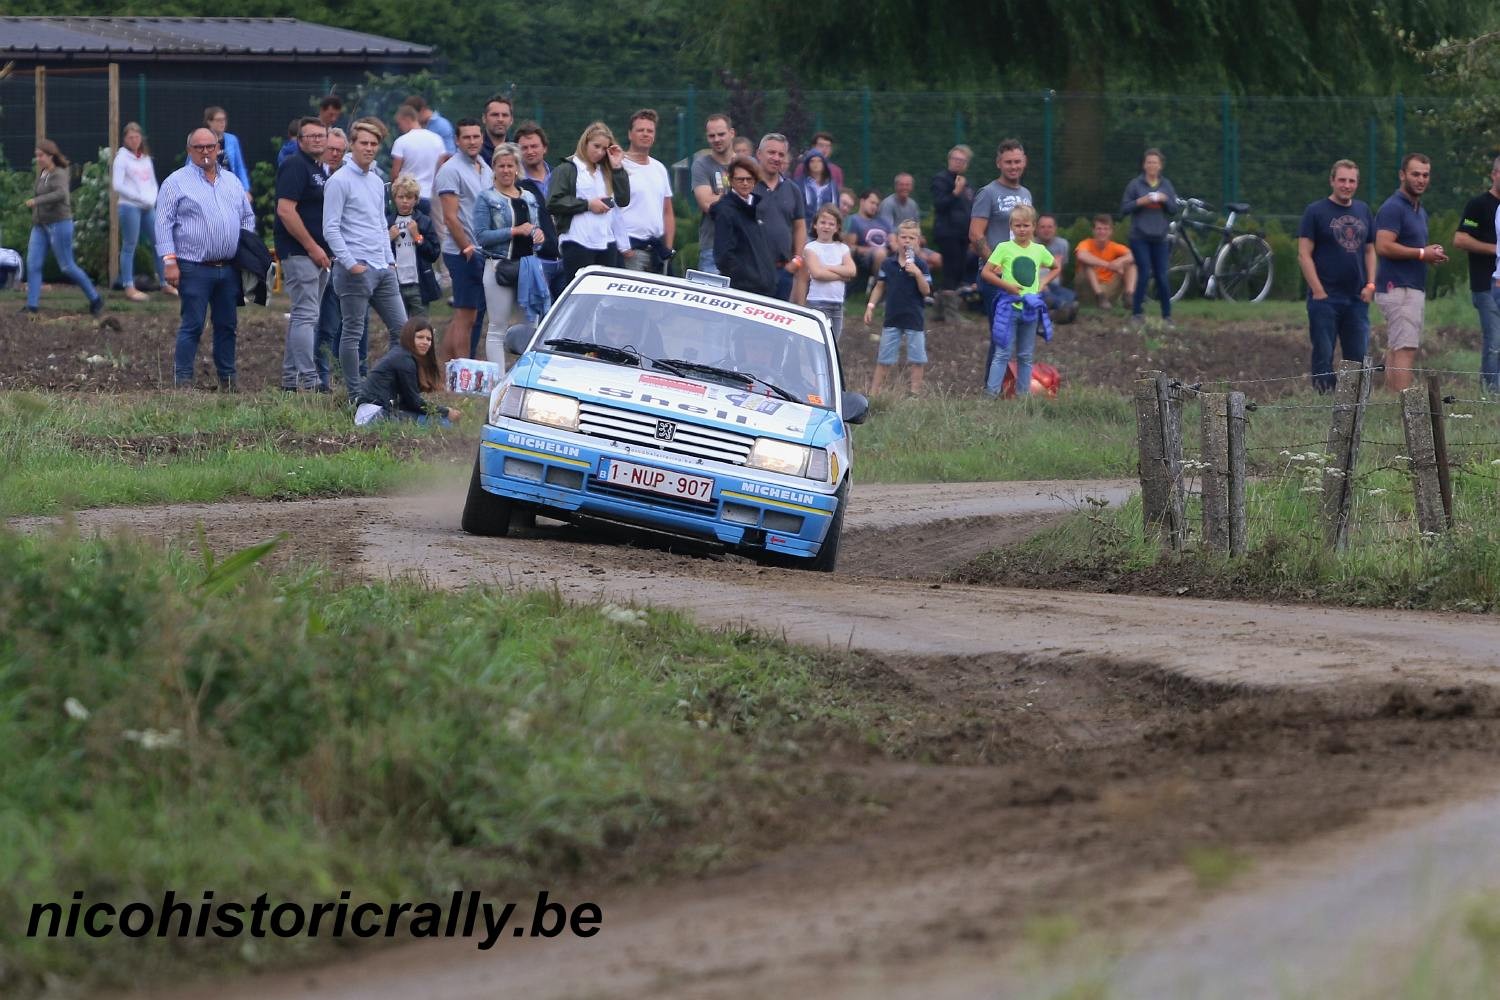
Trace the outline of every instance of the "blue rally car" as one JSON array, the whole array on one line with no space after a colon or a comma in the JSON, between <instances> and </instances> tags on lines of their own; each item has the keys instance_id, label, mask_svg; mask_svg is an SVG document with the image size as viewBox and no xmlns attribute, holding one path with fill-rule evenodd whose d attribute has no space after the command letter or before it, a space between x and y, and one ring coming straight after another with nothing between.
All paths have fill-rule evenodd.
<instances>
[{"instance_id":1,"label":"blue rally car","mask_svg":"<svg viewBox=\"0 0 1500 1000\"><path fill-rule=\"evenodd\" d=\"M826 319L815 310L727 288L719 277L690 271L684 279L590 267L575 278L537 329L513 328L508 347L522 357L493 392L462 519L463 530L477 535L506 535L513 512L533 512L556 518L587 516L720 543L770 563L829 572L835 568L844 513L850 494L852 463L848 425L862 422L868 406L863 395L843 392L835 343Z\"/></svg>"}]
</instances>

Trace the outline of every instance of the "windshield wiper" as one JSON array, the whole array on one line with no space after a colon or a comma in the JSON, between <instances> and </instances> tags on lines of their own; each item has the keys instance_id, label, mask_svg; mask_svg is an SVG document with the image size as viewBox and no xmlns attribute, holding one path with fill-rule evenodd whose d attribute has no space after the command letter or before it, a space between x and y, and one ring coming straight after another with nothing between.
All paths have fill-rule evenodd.
<instances>
[{"instance_id":1,"label":"windshield wiper","mask_svg":"<svg viewBox=\"0 0 1500 1000\"><path fill-rule=\"evenodd\" d=\"M574 353L595 355L603 360L640 367L640 355L636 351L569 338L557 338L544 341L544 346L555 348L559 350Z\"/></svg>"},{"instance_id":2,"label":"windshield wiper","mask_svg":"<svg viewBox=\"0 0 1500 1000\"><path fill-rule=\"evenodd\" d=\"M796 403L802 403L802 400L777 385L754 374L681 359L654 359L653 364L681 375L696 373L719 379L726 379L742 385L751 386L757 383L764 386L783 399Z\"/></svg>"}]
</instances>

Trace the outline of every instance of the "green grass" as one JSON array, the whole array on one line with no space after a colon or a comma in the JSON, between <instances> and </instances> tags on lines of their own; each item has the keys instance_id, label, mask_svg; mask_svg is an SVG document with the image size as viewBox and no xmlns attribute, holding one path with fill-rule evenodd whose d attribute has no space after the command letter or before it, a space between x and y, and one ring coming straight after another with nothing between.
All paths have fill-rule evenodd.
<instances>
[{"instance_id":1,"label":"green grass","mask_svg":"<svg viewBox=\"0 0 1500 1000\"><path fill-rule=\"evenodd\" d=\"M387 491L430 474L429 462L460 450L464 432L391 423L355 432L348 409L325 397L308 397L269 391L260 394L217 397L183 394L69 396L16 392L0 394L0 512L15 515L104 506L219 500L234 497L272 499L371 494Z\"/></svg>"},{"instance_id":2,"label":"green grass","mask_svg":"<svg viewBox=\"0 0 1500 1000\"><path fill-rule=\"evenodd\" d=\"M744 633L701 631L674 614L567 605L555 592L516 594L478 587L454 594L409 581L336 588L316 573L263 575L251 550L212 566L123 542L0 536L0 875L0 992L10 997L38 988L45 974L96 985L165 977L180 968L281 962L321 942L27 939L19 933L34 902L67 901L76 889L95 901L159 900L167 887L194 901L208 888L221 900L335 900L348 888L356 901L443 898L455 887L543 886L595 869L605 855L630 857L632 843L668 837L706 818L722 835L745 808L732 790L754 788L751 803L774 799L774 782L758 776L757 760L783 757L811 723L825 728L847 717L820 685L814 659Z\"/></svg>"},{"instance_id":3,"label":"green grass","mask_svg":"<svg viewBox=\"0 0 1500 1000\"><path fill-rule=\"evenodd\" d=\"M1056 400L1004 401L938 396L902 402L876 396L868 422L855 430L856 479L860 482L949 482L1102 478L1133 475L1135 466L1135 425L1131 401L1113 392L1087 388L1071 388Z\"/></svg>"},{"instance_id":4,"label":"green grass","mask_svg":"<svg viewBox=\"0 0 1500 1000\"><path fill-rule=\"evenodd\" d=\"M1305 325L1307 321L1305 300L1269 300L1259 303L1246 303L1190 298L1173 304L1173 316L1217 322L1273 322ZM1436 328L1451 327L1479 329L1478 319L1467 292L1466 282L1462 294L1440 296L1427 302L1425 312L1425 325L1429 332ZM1384 320L1378 305L1371 303L1370 320L1372 325L1382 324ZM1154 302L1147 301L1147 315L1156 315Z\"/></svg>"}]
</instances>

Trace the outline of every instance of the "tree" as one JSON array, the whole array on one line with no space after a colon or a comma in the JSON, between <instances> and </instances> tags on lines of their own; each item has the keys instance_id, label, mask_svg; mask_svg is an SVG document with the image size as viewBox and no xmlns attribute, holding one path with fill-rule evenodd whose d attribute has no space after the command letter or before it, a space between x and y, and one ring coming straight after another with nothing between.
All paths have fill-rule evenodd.
<instances>
[{"instance_id":1,"label":"tree","mask_svg":"<svg viewBox=\"0 0 1500 1000\"><path fill-rule=\"evenodd\" d=\"M1433 105L1417 110L1445 138L1450 150L1461 163L1481 156L1488 160L1500 153L1500 29L1485 31L1468 38L1445 37L1430 46L1421 46L1411 32L1397 26L1393 31L1410 56L1429 70L1429 82L1439 94L1456 98L1441 105ZM1486 161L1484 173L1489 173Z\"/></svg>"}]
</instances>

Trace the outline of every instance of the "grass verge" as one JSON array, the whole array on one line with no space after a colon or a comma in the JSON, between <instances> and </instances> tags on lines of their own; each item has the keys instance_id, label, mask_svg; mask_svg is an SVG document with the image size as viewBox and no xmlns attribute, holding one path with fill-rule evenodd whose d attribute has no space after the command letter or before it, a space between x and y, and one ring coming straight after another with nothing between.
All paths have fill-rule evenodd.
<instances>
[{"instance_id":1,"label":"grass verge","mask_svg":"<svg viewBox=\"0 0 1500 1000\"><path fill-rule=\"evenodd\" d=\"M433 463L466 459L471 451L471 432L390 423L355 431L348 409L325 396L309 397L276 392L220 397L186 394L67 396L20 392L0 394L0 512L9 515L52 513L64 509L174 502L206 502L232 498L285 499L379 493L430 475Z\"/></svg>"},{"instance_id":2,"label":"grass verge","mask_svg":"<svg viewBox=\"0 0 1500 1000\"><path fill-rule=\"evenodd\" d=\"M254 567L259 548L202 563L125 542L0 535L0 842L0 924L16 932L0 938L0 993L13 997L68 982L90 986L157 981L184 971L287 962L328 940L50 939L23 936L32 903L68 900L79 889L90 901L158 901L167 887L192 901L211 888L219 900L325 901L348 889L354 900L444 899L456 887L545 886L559 877L644 861L698 821L723 831L780 793L760 769L767 758L786 761L790 741L850 718L819 686L813 659L747 634L701 632L676 615L572 606L546 591L515 595L478 587L454 594L409 581L336 588L315 572L273 575Z\"/></svg>"},{"instance_id":3,"label":"grass verge","mask_svg":"<svg viewBox=\"0 0 1500 1000\"><path fill-rule=\"evenodd\" d=\"M859 482L952 482L1108 478L1135 474L1135 425L1131 400L1113 392L1083 387L1069 388L1055 400L990 400L938 395L921 399L900 401L887 397L874 397L869 422L855 430L856 476Z\"/></svg>"}]
</instances>

